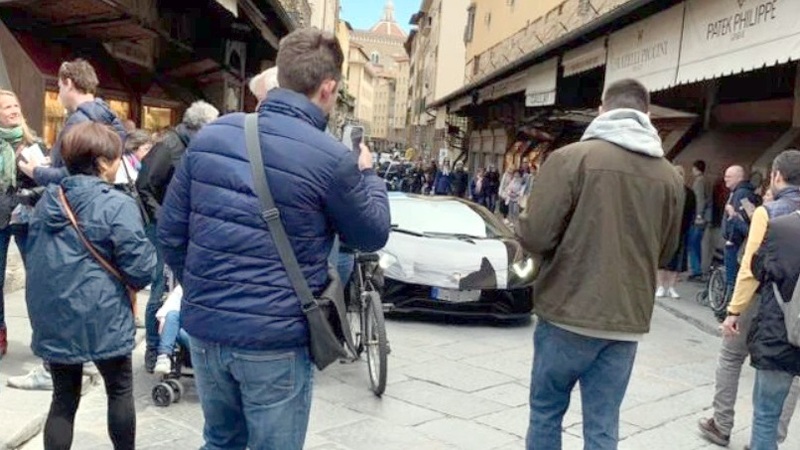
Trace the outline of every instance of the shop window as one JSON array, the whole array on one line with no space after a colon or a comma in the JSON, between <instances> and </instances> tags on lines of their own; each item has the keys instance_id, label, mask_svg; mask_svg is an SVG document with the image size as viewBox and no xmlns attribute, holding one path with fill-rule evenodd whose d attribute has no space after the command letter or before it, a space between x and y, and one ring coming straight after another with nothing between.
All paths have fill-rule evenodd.
<instances>
[{"instance_id":1,"label":"shop window","mask_svg":"<svg viewBox=\"0 0 800 450\"><path fill-rule=\"evenodd\" d=\"M110 108L119 119L120 121L124 121L130 118L130 103L124 100L120 100L108 99L107 102Z\"/></svg>"},{"instance_id":2,"label":"shop window","mask_svg":"<svg viewBox=\"0 0 800 450\"><path fill-rule=\"evenodd\" d=\"M173 126L173 110L169 108L165 108L150 106L144 106L143 123L143 128L148 131L153 132L158 132Z\"/></svg>"},{"instance_id":3,"label":"shop window","mask_svg":"<svg viewBox=\"0 0 800 450\"><path fill-rule=\"evenodd\" d=\"M63 128L67 116L67 112L58 99L58 92L54 91L46 91L45 96L45 124L43 134L43 138L48 147L52 147L54 145L58 135Z\"/></svg>"}]
</instances>

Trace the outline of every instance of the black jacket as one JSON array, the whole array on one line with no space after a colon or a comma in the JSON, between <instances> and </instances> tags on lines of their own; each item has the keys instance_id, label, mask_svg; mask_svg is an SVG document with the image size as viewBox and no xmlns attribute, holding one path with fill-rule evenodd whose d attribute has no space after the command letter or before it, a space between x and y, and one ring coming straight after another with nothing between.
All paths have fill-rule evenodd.
<instances>
[{"instance_id":1,"label":"black jacket","mask_svg":"<svg viewBox=\"0 0 800 450\"><path fill-rule=\"evenodd\" d=\"M723 237L737 246L742 244L746 241L749 230L751 218L744 207L744 200L755 206L760 206L760 201L758 197L755 193L755 187L748 181L744 181L734 188L727 203L733 206L738 215L733 217L729 217L723 212Z\"/></svg>"},{"instance_id":2,"label":"black jacket","mask_svg":"<svg viewBox=\"0 0 800 450\"><path fill-rule=\"evenodd\" d=\"M147 212L151 220L156 220L172 177L182 158L189 143L197 132L180 123L174 130L167 133L161 141L154 145L142 162L142 166L136 182L136 187Z\"/></svg>"},{"instance_id":3,"label":"black jacket","mask_svg":"<svg viewBox=\"0 0 800 450\"><path fill-rule=\"evenodd\" d=\"M757 369L787 372L800 377L800 347L793 346L788 342L783 313L777 302L772 283L777 285L784 300L791 300L800 272L800 214L792 213L771 220L763 243L753 259L753 272L760 282L758 311L754 319L748 338L748 345L751 356L751 365Z\"/></svg>"},{"instance_id":4,"label":"black jacket","mask_svg":"<svg viewBox=\"0 0 800 450\"><path fill-rule=\"evenodd\" d=\"M469 176L467 172L463 170L454 170L452 173L451 183L451 187L453 195L460 197L465 197L469 186Z\"/></svg>"}]
</instances>

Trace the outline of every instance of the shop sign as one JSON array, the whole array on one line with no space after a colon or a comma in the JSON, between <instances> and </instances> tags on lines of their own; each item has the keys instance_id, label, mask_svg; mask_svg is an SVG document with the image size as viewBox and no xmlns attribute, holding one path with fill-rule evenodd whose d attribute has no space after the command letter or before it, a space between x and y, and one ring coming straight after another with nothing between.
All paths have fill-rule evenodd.
<instances>
[{"instance_id":1,"label":"shop sign","mask_svg":"<svg viewBox=\"0 0 800 450\"><path fill-rule=\"evenodd\" d=\"M677 82L686 83L708 79L800 59L800 1L794 0L688 0L686 6L686 18L681 60Z\"/></svg>"},{"instance_id":2,"label":"shop sign","mask_svg":"<svg viewBox=\"0 0 800 450\"><path fill-rule=\"evenodd\" d=\"M531 68L525 93L526 97L525 103L526 107L538 107L551 105L555 104L556 96L558 59L554 58Z\"/></svg>"},{"instance_id":3,"label":"shop sign","mask_svg":"<svg viewBox=\"0 0 800 450\"><path fill-rule=\"evenodd\" d=\"M683 3L616 32L609 37L605 84L607 88L611 83L628 78L637 79L651 91L663 90L674 85L680 54L681 33L684 10Z\"/></svg>"},{"instance_id":4,"label":"shop sign","mask_svg":"<svg viewBox=\"0 0 800 450\"><path fill-rule=\"evenodd\" d=\"M564 69L563 74L564 77L572 76L605 65L607 58L606 38L602 38L566 53L563 58L562 65Z\"/></svg>"}]
</instances>

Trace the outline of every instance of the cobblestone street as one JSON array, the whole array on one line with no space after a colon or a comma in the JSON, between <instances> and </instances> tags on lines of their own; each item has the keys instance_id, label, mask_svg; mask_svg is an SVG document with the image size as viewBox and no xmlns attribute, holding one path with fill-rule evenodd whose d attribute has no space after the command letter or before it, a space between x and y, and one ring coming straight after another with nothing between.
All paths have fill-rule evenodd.
<instances>
[{"instance_id":1,"label":"cobblestone street","mask_svg":"<svg viewBox=\"0 0 800 450\"><path fill-rule=\"evenodd\" d=\"M514 326L458 325L390 319L387 324L392 347L389 384L383 399L376 399L369 390L365 363L337 365L316 376L312 416L306 449L321 449L523 449L528 417L528 402L533 323ZM718 448L704 441L696 431L696 420L709 412L713 389L713 377L719 338L710 334L711 324L698 327L657 306L651 333L639 348L634 374L623 406L621 450L708 449ZM191 379L186 381L187 393L185 400L168 408L154 407L149 395L155 379L142 370L143 344L136 352L136 388L138 423L138 448L174 450L200 448L203 419ZM105 396L98 388L84 397L76 426L75 449L100 449L109 447L105 429ZM741 449L748 438L751 413L750 400L753 370L746 368L737 409L737 422L730 449ZM577 391L565 420L564 449L582 449L580 403ZM686 299L669 303L670 310L691 314L707 312ZM783 449L800 449L800 421L794 421ZM41 436L27 444L24 449L42 449Z\"/></svg>"}]
</instances>

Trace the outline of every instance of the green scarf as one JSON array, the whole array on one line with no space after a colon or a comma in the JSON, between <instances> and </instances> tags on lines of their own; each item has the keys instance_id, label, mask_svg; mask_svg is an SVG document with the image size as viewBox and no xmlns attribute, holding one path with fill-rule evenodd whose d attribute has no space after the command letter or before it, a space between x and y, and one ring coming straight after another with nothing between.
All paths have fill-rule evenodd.
<instances>
[{"instance_id":1,"label":"green scarf","mask_svg":"<svg viewBox=\"0 0 800 450\"><path fill-rule=\"evenodd\" d=\"M5 193L9 187L16 188L16 177L17 173L16 154L15 149L23 139L23 129L21 125L13 128L6 128L0 127L0 190Z\"/></svg>"}]
</instances>

